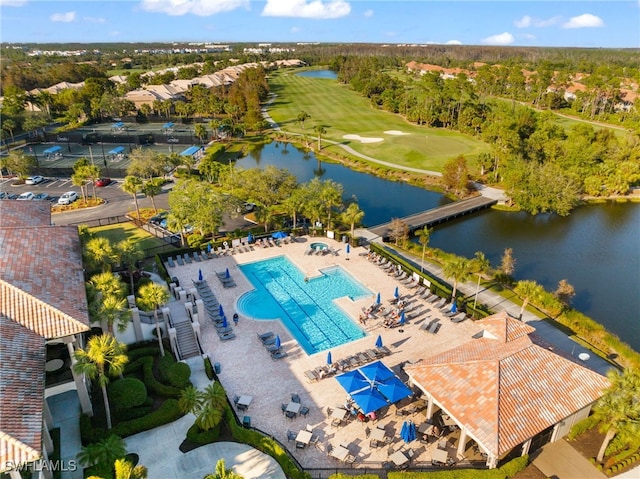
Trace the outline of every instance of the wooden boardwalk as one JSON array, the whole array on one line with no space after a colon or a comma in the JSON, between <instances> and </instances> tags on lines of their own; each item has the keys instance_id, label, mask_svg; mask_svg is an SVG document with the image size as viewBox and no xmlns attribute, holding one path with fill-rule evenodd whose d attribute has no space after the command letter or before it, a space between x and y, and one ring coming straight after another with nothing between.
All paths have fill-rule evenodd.
<instances>
[{"instance_id":1,"label":"wooden boardwalk","mask_svg":"<svg viewBox=\"0 0 640 479\"><path fill-rule=\"evenodd\" d=\"M478 196L472 198L448 204L405 217L400 219L408 225L410 231L414 231L425 226L430 226L489 207L497 203L496 199L489 198L482 196ZM383 224L367 228L369 231L377 236L388 237L390 232L391 221Z\"/></svg>"}]
</instances>

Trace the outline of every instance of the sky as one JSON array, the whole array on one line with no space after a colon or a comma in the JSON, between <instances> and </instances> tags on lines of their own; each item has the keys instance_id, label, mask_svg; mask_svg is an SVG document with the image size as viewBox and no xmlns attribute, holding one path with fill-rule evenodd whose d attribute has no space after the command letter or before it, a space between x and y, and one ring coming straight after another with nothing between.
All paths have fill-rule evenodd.
<instances>
[{"instance_id":1,"label":"sky","mask_svg":"<svg viewBox=\"0 0 640 479\"><path fill-rule=\"evenodd\" d=\"M30 43L75 42L316 42L397 44L401 43L573 47L640 47L640 0L610 0L606 1L572 0L561 1L541 0L533 1L507 0L401 0L397 1L351 0L95 0L70 1L48 0L0 0L0 38L1 42Z\"/></svg>"}]
</instances>

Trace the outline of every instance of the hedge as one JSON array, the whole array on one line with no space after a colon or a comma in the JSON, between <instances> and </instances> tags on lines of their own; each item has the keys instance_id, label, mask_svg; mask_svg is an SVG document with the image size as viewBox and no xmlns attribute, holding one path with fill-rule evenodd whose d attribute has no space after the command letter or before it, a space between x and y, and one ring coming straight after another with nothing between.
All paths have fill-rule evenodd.
<instances>
[{"instance_id":1,"label":"hedge","mask_svg":"<svg viewBox=\"0 0 640 479\"><path fill-rule=\"evenodd\" d=\"M153 373L153 364L154 360L153 357L146 356L140 358L132 363L128 364L126 373L130 373L139 369L142 368L143 372L143 380L147 390L159 395L170 398L179 398L182 389L166 385L156 379Z\"/></svg>"},{"instance_id":2,"label":"hedge","mask_svg":"<svg viewBox=\"0 0 640 479\"><path fill-rule=\"evenodd\" d=\"M119 379L109 384L108 389L108 395L115 412L142 405L145 401L147 397L147 391L143 382L135 378L127 378Z\"/></svg>"},{"instance_id":3,"label":"hedge","mask_svg":"<svg viewBox=\"0 0 640 479\"><path fill-rule=\"evenodd\" d=\"M205 431L201 430L195 423L188 429L186 436L187 440L188 440L195 444L200 445L208 444L216 442L219 438L220 434L221 422L213 428Z\"/></svg>"},{"instance_id":4,"label":"hedge","mask_svg":"<svg viewBox=\"0 0 640 479\"><path fill-rule=\"evenodd\" d=\"M567 436L567 440L572 440L583 433L591 429L598 424L598 420L595 416L591 415L575 424L574 425Z\"/></svg>"},{"instance_id":5,"label":"hedge","mask_svg":"<svg viewBox=\"0 0 640 479\"><path fill-rule=\"evenodd\" d=\"M387 475L388 479L504 479L512 477L527 467L529 460L528 454L512 460L500 467L495 469L453 469L423 472L414 472L390 471Z\"/></svg>"},{"instance_id":6,"label":"hedge","mask_svg":"<svg viewBox=\"0 0 640 479\"><path fill-rule=\"evenodd\" d=\"M213 380L214 378L214 373L210 358L208 356L204 358L204 364L205 372L209 380Z\"/></svg>"},{"instance_id":7,"label":"hedge","mask_svg":"<svg viewBox=\"0 0 640 479\"><path fill-rule=\"evenodd\" d=\"M139 406L141 407L136 407L125 409L118 411L114 411L114 415L118 420L123 421L127 421L135 419L140 418L149 414L153 411L151 406Z\"/></svg>"},{"instance_id":8,"label":"hedge","mask_svg":"<svg viewBox=\"0 0 640 479\"><path fill-rule=\"evenodd\" d=\"M175 399L167 399L158 409L146 416L118 424L112 428L111 433L124 438L137 433L149 430L174 421L183 416L178 406L178 401Z\"/></svg>"}]
</instances>

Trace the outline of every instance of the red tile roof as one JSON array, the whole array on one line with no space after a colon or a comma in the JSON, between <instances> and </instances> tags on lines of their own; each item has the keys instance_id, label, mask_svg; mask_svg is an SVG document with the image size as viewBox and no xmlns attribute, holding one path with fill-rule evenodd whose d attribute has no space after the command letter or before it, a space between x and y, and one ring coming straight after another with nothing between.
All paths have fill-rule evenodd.
<instances>
[{"instance_id":1,"label":"red tile roof","mask_svg":"<svg viewBox=\"0 0 640 479\"><path fill-rule=\"evenodd\" d=\"M609 384L606 378L542 346L542 342L531 333L532 328L504 314L497 314L478 323L485 327L485 334L463 345L427 358L417 364L405 366L405 370L413 382L429 393L449 413L468 429L470 435L496 456L500 456L547 428L594 402Z\"/></svg>"}]
</instances>

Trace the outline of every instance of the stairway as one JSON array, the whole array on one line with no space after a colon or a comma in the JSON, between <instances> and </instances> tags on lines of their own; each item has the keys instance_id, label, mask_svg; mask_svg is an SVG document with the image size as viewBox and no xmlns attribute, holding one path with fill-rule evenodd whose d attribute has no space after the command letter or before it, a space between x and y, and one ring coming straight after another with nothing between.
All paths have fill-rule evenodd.
<instances>
[{"instance_id":1,"label":"stairway","mask_svg":"<svg viewBox=\"0 0 640 479\"><path fill-rule=\"evenodd\" d=\"M190 321L186 320L185 321L175 322L174 327L176 331L176 339L180 358L177 359L181 360L197 356L200 356L201 353Z\"/></svg>"}]
</instances>

